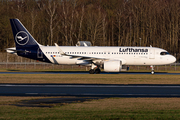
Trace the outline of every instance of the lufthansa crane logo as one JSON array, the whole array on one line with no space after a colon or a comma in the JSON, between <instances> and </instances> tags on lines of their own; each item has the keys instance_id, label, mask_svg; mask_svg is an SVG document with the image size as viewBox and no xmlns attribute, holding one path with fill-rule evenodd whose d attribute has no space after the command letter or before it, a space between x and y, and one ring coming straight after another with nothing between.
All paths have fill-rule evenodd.
<instances>
[{"instance_id":1,"label":"lufthansa crane logo","mask_svg":"<svg viewBox=\"0 0 180 120\"><path fill-rule=\"evenodd\" d=\"M20 45L24 45L28 43L29 39L29 35L24 31L21 31L17 33L15 37L16 42Z\"/></svg>"}]
</instances>

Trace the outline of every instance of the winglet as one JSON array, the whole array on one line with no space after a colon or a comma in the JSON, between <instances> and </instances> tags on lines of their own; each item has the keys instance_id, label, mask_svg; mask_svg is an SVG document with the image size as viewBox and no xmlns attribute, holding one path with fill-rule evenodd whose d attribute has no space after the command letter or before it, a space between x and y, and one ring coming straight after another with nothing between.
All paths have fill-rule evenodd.
<instances>
[{"instance_id":1,"label":"winglet","mask_svg":"<svg viewBox=\"0 0 180 120\"><path fill-rule=\"evenodd\" d=\"M55 44L56 48L57 48L61 55L66 55L56 43Z\"/></svg>"}]
</instances>

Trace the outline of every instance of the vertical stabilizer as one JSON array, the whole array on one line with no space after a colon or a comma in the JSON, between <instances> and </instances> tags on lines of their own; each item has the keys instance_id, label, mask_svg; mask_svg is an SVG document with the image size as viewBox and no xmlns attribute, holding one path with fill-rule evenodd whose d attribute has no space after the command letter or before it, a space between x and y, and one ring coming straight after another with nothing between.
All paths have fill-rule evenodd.
<instances>
[{"instance_id":1,"label":"vertical stabilizer","mask_svg":"<svg viewBox=\"0 0 180 120\"><path fill-rule=\"evenodd\" d=\"M13 33L15 44L16 42L16 49L20 49L32 47L39 47L40 44L38 43L37 42L28 31L18 19L10 19L10 21Z\"/></svg>"}]
</instances>

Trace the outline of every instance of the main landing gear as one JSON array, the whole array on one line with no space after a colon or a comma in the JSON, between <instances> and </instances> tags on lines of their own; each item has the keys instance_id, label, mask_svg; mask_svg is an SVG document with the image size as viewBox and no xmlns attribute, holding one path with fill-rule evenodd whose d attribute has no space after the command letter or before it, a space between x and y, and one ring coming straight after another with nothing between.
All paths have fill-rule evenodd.
<instances>
[{"instance_id":1,"label":"main landing gear","mask_svg":"<svg viewBox=\"0 0 180 120\"><path fill-rule=\"evenodd\" d=\"M101 71L99 67L101 66L97 66L93 64L92 63L91 69L89 71L90 74L95 74L93 73L98 74L100 74Z\"/></svg>"},{"instance_id":2,"label":"main landing gear","mask_svg":"<svg viewBox=\"0 0 180 120\"><path fill-rule=\"evenodd\" d=\"M154 72L154 66L152 65L150 66L151 70L151 73L153 76Z\"/></svg>"},{"instance_id":3,"label":"main landing gear","mask_svg":"<svg viewBox=\"0 0 180 120\"><path fill-rule=\"evenodd\" d=\"M94 69L90 69L89 72L91 74L95 74L93 73L97 74L100 74L101 70L98 68Z\"/></svg>"}]
</instances>

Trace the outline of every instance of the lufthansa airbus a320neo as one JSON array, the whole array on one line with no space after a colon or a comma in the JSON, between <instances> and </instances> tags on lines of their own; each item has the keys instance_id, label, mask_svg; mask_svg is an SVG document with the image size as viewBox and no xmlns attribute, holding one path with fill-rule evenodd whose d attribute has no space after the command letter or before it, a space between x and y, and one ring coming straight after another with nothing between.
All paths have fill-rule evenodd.
<instances>
[{"instance_id":1,"label":"lufthansa airbus a320neo","mask_svg":"<svg viewBox=\"0 0 180 120\"><path fill-rule=\"evenodd\" d=\"M91 66L89 73L92 74L96 73L97 74L101 72L101 67L106 72L120 72L125 67L123 66L136 65L148 65L152 67L151 73L154 74L154 70L153 66L156 65L164 65L174 63L176 60L176 58L168 53L166 50L160 48L154 47L139 47L119 46L115 46L109 47L105 46L101 47L95 46L88 46L84 41L84 46L58 46L55 42L55 46L44 46L38 43L23 25L18 19L10 19L10 21L14 37L14 42L15 40L16 47L6 49L8 53L16 54L16 55L32 59L41 61L55 64L74 65L78 65Z\"/></svg>"}]
</instances>

